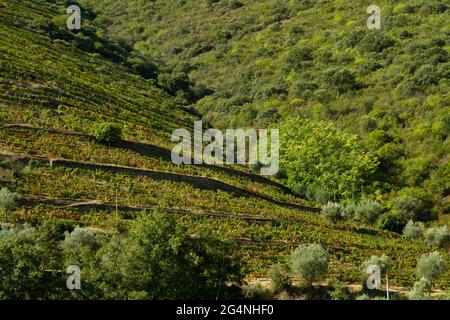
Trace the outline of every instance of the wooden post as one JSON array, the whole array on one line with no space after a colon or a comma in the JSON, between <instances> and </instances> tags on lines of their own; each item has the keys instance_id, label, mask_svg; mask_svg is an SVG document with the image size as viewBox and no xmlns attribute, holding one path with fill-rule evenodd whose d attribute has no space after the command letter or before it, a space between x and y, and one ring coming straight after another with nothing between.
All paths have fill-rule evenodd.
<instances>
[{"instance_id":1,"label":"wooden post","mask_svg":"<svg viewBox=\"0 0 450 320\"><path fill-rule=\"evenodd\" d=\"M390 299L389 290L388 276L386 274L386 286L387 300L388 300Z\"/></svg>"}]
</instances>

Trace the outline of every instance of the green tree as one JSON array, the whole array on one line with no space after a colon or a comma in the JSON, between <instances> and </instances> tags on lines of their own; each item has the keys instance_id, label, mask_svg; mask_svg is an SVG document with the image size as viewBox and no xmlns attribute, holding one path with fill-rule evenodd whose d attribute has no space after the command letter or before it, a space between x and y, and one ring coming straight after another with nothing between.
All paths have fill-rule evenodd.
<instances>
[{"instance_id":1,"label":"green tree","mask_svg":"<svg viewBox=\"0 0 450 320\"><path fill-rule=\"evenodd\" d=\"M329 123L325 122L315 122L297 117L292 117L281 124L280 129L280 164L285 169L288 179L288 184L292 189L301 187L305 190L309 188L321 189L330 191L336 199L340 197L345 198L352 198L359 195L361 191L371 190L371 185L375 179L375 175L378 165L378 161L376 157L365 150L363 146L356 136L347 134L339 130Z\"/></svg>"},{"instance_id":2,"label":"green tree","mask_svg":"<svg viewBox=\"0 0 450 320\"><path fill-rule=\"evenodd\" d=\"M122 129L118 124L114 124L105 122L100 123L96 124L95 129L94 135L97 141L104 143L114 143L120 140L122 136Z\"/></svg>"},{"instance_id":3,"label":"green tree","mask_svg":"<svg viewBox=\"0 0 450 320\"><path fill-rule=\"evenodd\" d=\"M315 281L320 280L327 275L329 264L329 255L325 249L323 249L321 245L317 244L313 244L307 245L300 246L291 254L290 259L290 266L293 273L300 278L306 280L308 284L310 284Z\"/></svg>"},{"instance_id":4,"label":"green tree","mask_svg":"<svg viewBox=\"0 0 450 320\"><path fill-rule=\"evenodd\" d=\"M430 247L437 248L445 248L449 246L450 244L450 231L449 231L447 226L445 224L445 226L430 228L429 229L425 231L424 236L426 244Z\"/></svg>"},{"instance_id":5,"label":"green tree","mask_svg":"<svg viewBox=\"0 0 450 320\"><path fill-rule=\"evenodd\" d=\"M411 240L415 240L419 239L423 237L425 228L422 222L415 222L411 220L409 220L403 230L403 236L407 239Z\"/></svg>"},{"instance_id":6,"label":"green tree","mask_svg":"<svg viewBox=\"0 0 450 320\"><path fill-rule=\"evenodd\" d=\"M13 210L16 206L16 200L18 196L17 194L10 191L6 188L2 188L0 191L0 212L4 214L4 220L6 223L7 219L7 215L8 211Z\"/></svg>"},{"instance_id":7,"label":"green tree","mask_svg":"<svg viewBox=\"0 0 450 320\"><path fill-rule=\"evenodd\" d=\"M284 273L282 264L274 264L270 269L268 273L268 276L271 281L271 285L274 292L278 292L286 289L289 288L290 284L291 284L290 279L288 275Z\"/></svg>"},{"instance_id":8,"label":"green tree","mask_svg":"<svg viewBox=\"0 0 450 320\"><path fill-rule=\"evenodd\" d=\"M446 264L445 260L438 251L434 251L434 252L427 254L422 255L419 260L416 269L416 273L422 278L424 278L432 282L438 278L446 269Z\"/></svg>"},{"instance_id":9,"label":"green tree","mask_svg":"<svg viewBox=\"0 0 450 320\"><path fill-rule=\"evenodd\" d=\"M332 223L335 223L343 219L343 208L339 203L335 203L329 202L328 204L322 207L321 211L321 215L328 221Z\"/></svg>"},{"instance_id":10,"label":"green tree","mask_svg":"<svg viewBox=\"0 0 450 320\"><path fill-rule=\"evenodd\" d=\"M82 272L84 281L88 286L92 295L97 295L101 298L114 299L208 299L225 298L237 292L229 288L228 283L240 284L241 277L239 264L231 256L231 244L211 237L211 233L201 232L194 237L190 236L185 227L177 223L174 217L158 212L143 214L132 222L128 230L124 232L97 239L91 234L78 231L74 241L72 241L73 234L66 239L66 247L71 254L76 253L78 258L77 262L83 267ZM97 242L104 243L101 247L97 249Z\"/></svg>"},{"instance_id":11,"label":"green tree","mask_svg":"<svg viewBox=\"0 0 450 320\"><path fill-rule=\"evenodd\" d=\"M353 72L347 69L342 68L338 67L331 67L323 72L322 77L323 82L325 86L336 92L336 96L338 97L345 92L359 88L359 85Z\"/></svg>"}]
</instances>

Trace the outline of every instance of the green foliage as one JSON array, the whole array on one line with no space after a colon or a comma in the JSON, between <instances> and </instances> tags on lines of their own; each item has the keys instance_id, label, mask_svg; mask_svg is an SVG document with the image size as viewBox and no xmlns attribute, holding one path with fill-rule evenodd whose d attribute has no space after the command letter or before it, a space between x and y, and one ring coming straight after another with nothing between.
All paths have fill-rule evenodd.
<instances>
[{"instance_id":1,"label":"green foliage","mask_svg":"<svg viewBox=\"0 0 450 320\"><path fill-rule=\"evenodd\" d=\"M378 256L374 255L364 261L363 262L361 266L361 279L363 286L363 290L366 291L367 289L367 280L370 275L368 271L369 266L373 266L374 265L379 267L381 272L381 275L383 275L388 272L389 272L392 267L392 263L388 257L386 255Z\"/></svg>"},{"instance_id":2,"label":"green foliage","mask_svg":"<svg viewBox=\"0 0 450 320\"><path fill-rule=\"evenodd\" d=\"M275 292L279 292L285 290L289 288L291 284L290 279L288 275L284 273L282 264L274 264L270 269L268 273L268 276L271 282L272 290Z\"/></svg>"},{"instance_id":3,"label":"green foliage","mask_svg":"<svg viewBox=\"0 0 450 320\"><path fill-rule=\"evenodd\" d=\"M348 203L343 206L342 207L342 213L341 211L342 217L346 220L353 220L355 217L357 205L356 205L352 203Z\"/></svg>"},{"instance_id":4,"label":"green foliage","mask_svg":"<svg viewBox=\"0 0 450 320\"><path fill-rule=\"evenodd\" d=\"M101 122L103 123L97 123L95 127L95 130L94 135L97 141L101 142L102 143L114 143L120 141L122 137L122 129L119 125L105 122Z\"/></svg>"},{"instance_id":5,"label":"green foliage","mask_svg":"<svg viewBox=\"0 0 450 320\"><path fill-rule=\"evenodd\" d=\"M53 223L47 223L37 229L28 227L20 229L5 229L0 231L0 296L4 299L68 298L111 299L125 299L129 298L154 299L200 298L205 299L239 297L237 286L241 281L239 262L234 260L231 255L231 243L212 237L209 231L200 232L194 239L189 235L186 229L175 221L174 217L159 213L142 215L131 223L130 227L122 230L114 228L113 233L76 227L71 233L67 232L63 241ZM66 290L65 285L65 278L61 276L60 270L65 270L67 266L75 264L81 266L82 286L83 290Z\"/></svg>"},{"instance_id":6,"label":"green foliage","mask_svg":"<svg viewBox=\"0 0 450 320\"><path fill-rule=\"evenodd\" d=\"M432 289L432 285L431 281L426 278L421 278L420 280L414 283L414 288L410 291L409 295L409 299L412 300L427 300Z\"/></svg>"},{"instance_id":7,"label":"green foliage","mask_svg":"<svg viewBox=\"0 0 450 320\"><path fill-rule=\"evenodd\" d=\"M312 49L308 47L295 47L289 51L286 61L288 69L289 68L291 68L295 70L301 70L304 65L309 62L313 60L313 56Z\"/></svg>"},{"instance_id":8,"label":"green foliage","mask_svg":"<svg viewBox=\"0 0 450 320\"><path fill-rule=\"evenodd\" d=\"M383 213L384 209L381 204L375 201L364 201L360 203L356 206L355 213L355 220L357 220L366 223L374 223L382 213Z\"/></svg>"},{"instance_id":9,"label":"green foliage","mask_svg":"<svg viewBox=\"0 0 450 320\"><path fill-rule=\"evenodd\" d=\"M436 227L427 229L424 234L425 241L428 246L434 248L445 248L449 246L450 246L450 231L449 231L447 226L442 226L440 227Z\"/></svg>"},{"instance_id":10,"label":"green foliage","mask_svg":"<svg viewBox=\"0 0 450 320\"><path fill-rule=\"evenodd\" d=\"M384 213L386 214L383 214L378 218L376 223L376 227L381 230L386 230L394 232L401 234L404 229L406 225L406 221L401 217L397 215L389 213Z\"/></svg>"},{"instance_id":11,"label":"green foliage","mask_svg":"<svg viewBox=\"0 0 450 320\"><path fill-rule=\"evenodd\" d=\"M329 265L329 255L325 249L323 249L321 245L317 244L312 244L310 245L306 245L300 246L294 250L290 257L290 264L291 270L296 276L305 280L310 284L315 281L321 280L327 273Z\"/></svg>"},{"instance_id":12,"label":"green foliage","mask_svg":"<svg viewBox=\"0 0 450 320\"><path fill-rule=\"evenodd\" d=\"M80 251L85 247L89 250L94 250L98 249L100 245L96 239L96 236L94 232L88 229L84 228L77 227L71 232L65 234L65 238L62 244L63 249L66 253L70 255L76 253Z\"/></svg>"},{"instance_id":13,"label":"green foliage","mask_svg":"<svg viewBox=\"0 0 450 320\"><path fill-rule=\"evenodd\" d=\"M361 40L358 45L360 49L366 52L374 52L378 53L383 51L388 48L395 46L395 41L389 36L382 32L367 32L365 36Z\"/></svg>"},{"instance_id":14,"label":"green foliage","mask_svg":"<svg viewBox=\"0 0 450 320\"><path fill-rule=\"evenodd\" d=\"M36 229L26 226L24 228L16 229L8 229L0 230L0 295L1 299L40 299L51 298L49 291L54 288L55 282L60 279L56 274L46 270L49 265L48 261L50 254L50 250L47 243L39 240L39 234Z\"/></svg>"},{"instance_id":15,"label":"green foliage","mask_svg":"<svg viewBox=\"0 0 450 320\"><path fill-rule=\"evenodd\" d=\"M409 220L420 221L426 221L431 220L436 218L436 214L433 211L434 202L431 196L422 190L414 188L404 189L400 195L392 200L394 211L405 219Z\"/></svg>"},{"instance_id":16,"label":"green foliage","mask_svg":"<svg viewBox=\"0 0 450 320\"><path fill-rule=\"evenodd\" d=\"M333 287L334 290L330 292L330 296L332 300L350 300L351 297L348 289L347 288L345 283L338 282L334 284Z\"/></svg>"},{"instance_id":17,"label":"green foliage","mask_svg":"<svg viewBox=\"0 0 450 320\"><path fill-rule=\"evenodd\" d=\"M13 210L16 206L16 199L18 196L17 194L10 191L6 188L2 188L1 190L0 188L0 212L5 214L5 217L8 211Z\"/></svg>"},{"instance_id":18,"label":"green foliage","mask_svg":"<svg viewBox=\"0 0 450 320\"><path fill-rule=\"evenodd\" d=\"M301 186L305 189L310 188L319 188L329 190L336 197L351 198L366 188L370 189L371 182L375 179L374 174L377 168L378 163L376 158L365 150L356 137L342 132L329 123L309 121L301 118L291 118L280 125L280 157L281 165L285 169L288 179L288 183L291 188Z\"/></svg>"},{"instance_id":19,"label":"green foliage","mask_svg":"<svg viewBox=\"0 0 450 320\"><path fill-rule=\"evenodd\" d=\"M267 295L267 294L264 289L260 283L256 283L252 284L247 284L243 286L243 294L246 299L251 299L258 300L265 299Z\"/></svg>"},{"instance_id":20,"label":"green foliage","mask_svg":"<svg viewBox=\"0 0 450 320\"><path fill-rule=\"evenodd\" d=\"M388 1L379 4L383 13L382 30L366 30L367 13L354 0L343 3L332 1L276 1L272 0L250 1L199 1L157 0L148 2L129 0L126 5L118 0L82 0L98 14L94 21L104 26L111 37L126 43L138 53L158 63L162 75L160 83L184 104L189 104L211 119L212 124L221 127L248 126L268 126L297 113L309 119L331 121L351 134L361 134L362 140L375 143L367 147L380 159L376 177L382 182L376 187L385 195L409 186L424 189L441 198L446 197L444 192L435 193L437 186L442 190L446 180L435 175L449 151L449 144L444 142L447 136L445 115L448 103L447 89L450 81L448 42L448 6L445 0L408 2ZM207 84L212 92L204 99L193 93L194 83ZM254 108L248 120L238 107L244 105L234 103L243 100ZM376 129L382 130L391 141L375 140L383 136L365 137ZM255 120L257 115L265 115L261 122ZM187 89L187 76L190 83Z\"/></svg>"},{"instance_id":21,"label":"green foliage","mask_svg":"<svg viewBox=\"0 0 450 320\"><path fill-rule=\"evenodd\" d=\"M326 87L336 92L337 97L345 92L359 88L359 85L353 72L347 69L337 67L333 67L324 71L322 77L324 84L325 82Z\"/></svg>"},{"instance_id":22,"label":"green foliage","mask_svg":"<svg viewBox=\"0 0 450 320\"><path fill-rule=\"evenodd\" d=\"M372 256L368 259L363 262L362 264L363 274L366 275L366 271L369 266L373 265L377 265L380 269L382 274L388 272L391 268L392 263L391 262L389 258L385 255L381 256Z\"/></svg>"},{"instance_id":23,"label":"green foliage","mask_svg":"<svg viewBox=\"0 0 450 320\"><path fill-rule=\"evenodd\" d=\"M438 251L434 251L434 252L427 254L422 255L419 260L416 268L416 272L421 278L425 278L431 282L435 281L446 269L446 263L443 257Z\"/></svg>"},{"instance_id":24,"label":"green foliage","mask_svg":"<svg viewBox=\"0 0 450 320\"><path fill-rule=\"evenodd\" d=\"M332 223L336 223L337 222L343 218L343 207L339 203L335 203L329 202L328 204L322 207L321 211L321 215L328 221Z\"/></svg>"},{"instance_id":25,"label":"green foliage","mask_svg":"<svg viewBox=\"0 0 450 320\"><path fill-rule=\"evenodd\" d=\"M406 239L411 240L417 240L423 237L425 229L423 223L419 222L414 222L413 220L409 220L403 230L403 235Z\"/></svg>"}]
</instances>

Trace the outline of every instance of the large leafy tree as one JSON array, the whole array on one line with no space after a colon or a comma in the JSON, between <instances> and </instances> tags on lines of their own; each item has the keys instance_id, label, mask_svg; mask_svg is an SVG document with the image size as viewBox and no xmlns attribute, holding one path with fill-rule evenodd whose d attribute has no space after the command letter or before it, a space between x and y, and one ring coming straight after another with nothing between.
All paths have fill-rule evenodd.
<instances>
[{"instance_id":1,"label":"large leafy tree","mask_svg":"<svg viewBox=\"0 0 450 320\"><path fill-rule=\"evenodd\" d=\"M87 230L83 232L77 229L65 238L64 246L66 254L70 259L65 263L78 263L82 268L82 282L87 291L74 291L75 298L140 299L205 299L226 298L230 292L227 284L234 283L239 284L241 280L239 264L231 257L231 245L201 232L193 238L184 226L178 224L173 216L157 212L143 215L131 223L127 230L107 237L100 235L95 236ZM99 248L98 243L104 243Z\"/></svg>"},{"instance_id":2,"label":"large leafy tree","mask_svg":"<svg viewBox=\"0 0 450 320\"><path fill-rule=\"evenodd\" d=\"M294 189L300 186L305 190L311 186L327 190L336 198L348 198L356 196L362 192L368 192L372 188L379 162L376 157L365 149L356 136L348 134L338 129L328 122L315 122L297 117L292 117L280 125L280 163L287 173L289 186Z\"/></svg>"}]
</instances>

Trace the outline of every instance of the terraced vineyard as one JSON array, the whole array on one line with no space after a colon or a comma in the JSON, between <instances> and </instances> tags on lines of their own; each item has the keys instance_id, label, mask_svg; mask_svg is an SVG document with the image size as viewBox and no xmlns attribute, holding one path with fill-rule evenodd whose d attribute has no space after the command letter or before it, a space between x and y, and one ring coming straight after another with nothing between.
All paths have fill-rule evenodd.
<instances>
[{"instance_id":1,"label":"terraced vineyard","mask_svg":"<svg viewBox=\"0 0 450 320\"><path fill-rule=\"evenodd\" d=\"M176 218L177 223L185 227L193 238L206 228L212 237L231 240L235 245L232 256L239 260L246 281L265 276L272 265L279 262L286 263L293 250L301 244L319 243L331 254L331 262L328 280L352 284L361 282L361 263L372 256L388 255L392 262L389 281L395 286L412 287L416 277L415 270L419 256L431 250L422 242L409 241L394 232L378 230L375 226L353 221L344 221L332 224L324 220L316 202L296 196L278 179L261 177L245 166L176 165L170 160L171 132L178 128L192 129L195 113L174 104L171 109L162 106L174 99L153 81L145 79L127 67L99 54L80 49L71 42L52 38L47 34L35 30L36 20L53 19L64 14L66 8L60 1L42 1L5 0L0 3L0 187L19 193L18 207L7 214L5 222L13 229L28 224L40 226L51 220L65 221L100 232L110 229L111 218L118 217L126 224L133 220L142 212L159 211ZM93 134L96 124L106 121L120 124L124 130L122 140L108 144L98 142ZM447 289L450 281L450 267L435 283L436 288ZM450 266L450 254L441 251Z\"/></svg>"}]
</instances>

